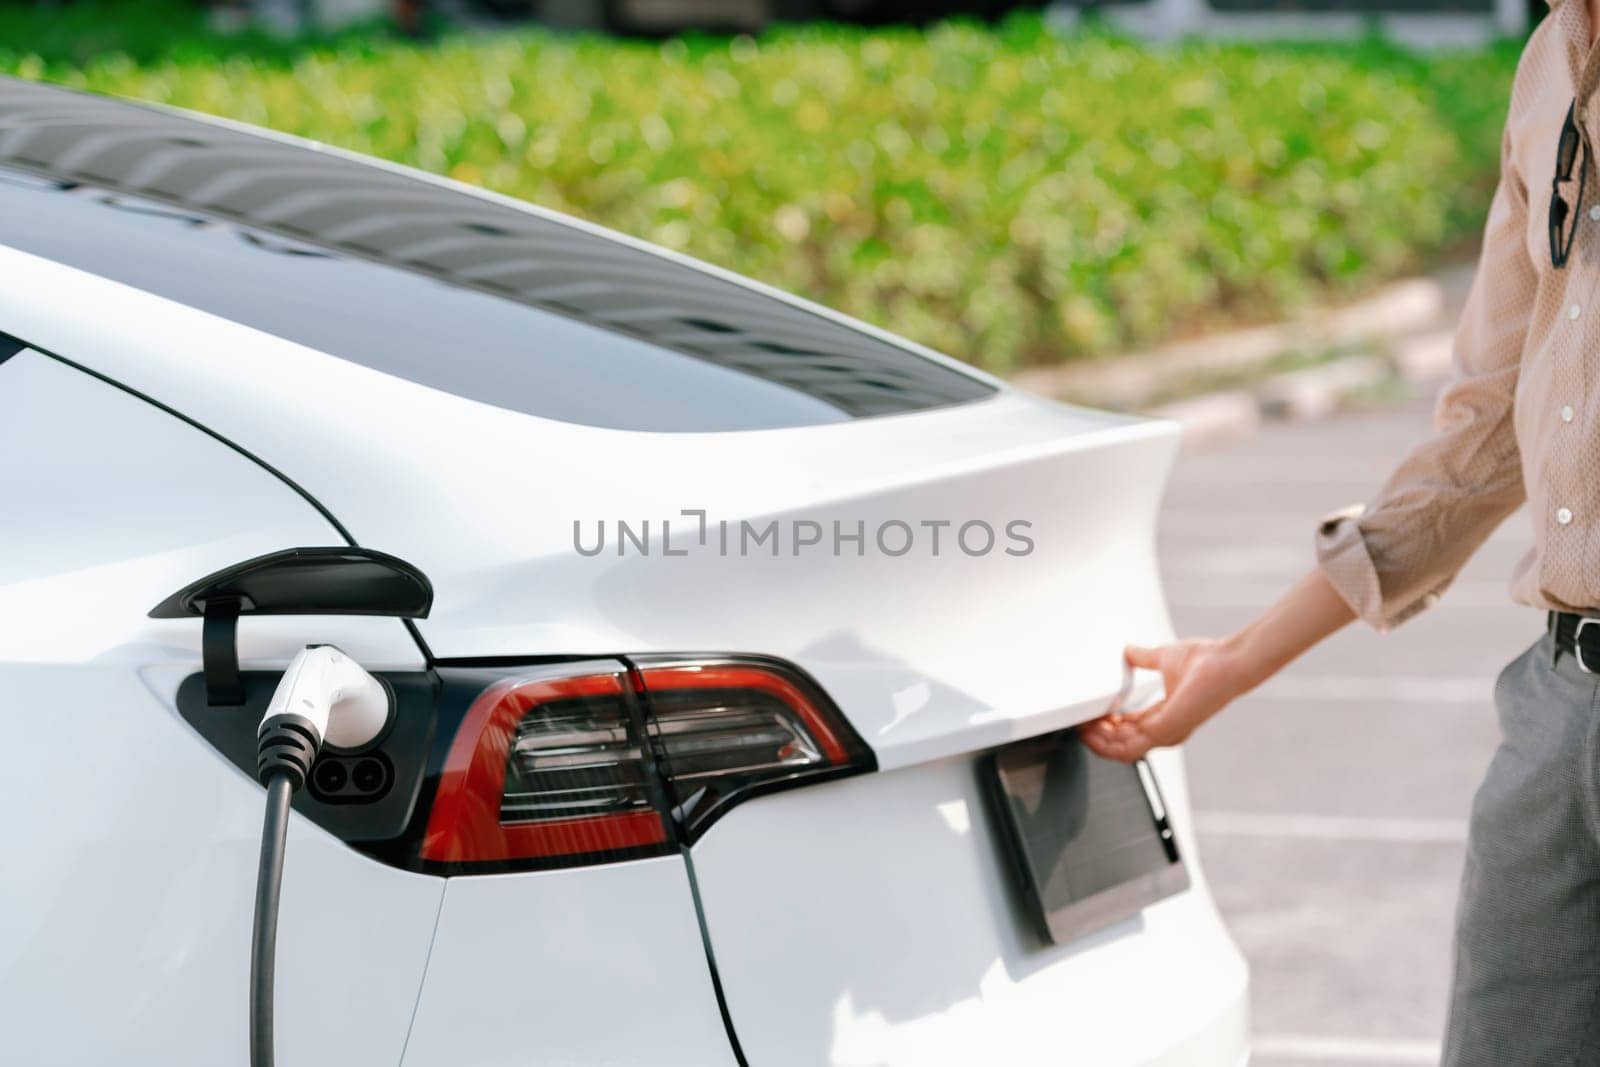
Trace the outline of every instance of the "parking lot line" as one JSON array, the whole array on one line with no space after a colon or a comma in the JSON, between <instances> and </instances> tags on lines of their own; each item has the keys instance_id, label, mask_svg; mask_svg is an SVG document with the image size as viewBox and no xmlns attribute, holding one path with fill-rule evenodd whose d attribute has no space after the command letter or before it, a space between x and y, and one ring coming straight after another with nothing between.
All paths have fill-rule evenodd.
<instances>
[{"instance_id":1,"label":"parking lot line","mask_svg":"<svg viewBox=\"0 0 1600 1067\"><path fill-rule=\"evenodd\" d=\"M1275 837L1362 842L1411 843L1461 843L1467 839L1467 819L1346 816L1230 811L1195 811L1193 817L1197 831L1204 835L1222 836Z\"/></svg>"}]
</instances>

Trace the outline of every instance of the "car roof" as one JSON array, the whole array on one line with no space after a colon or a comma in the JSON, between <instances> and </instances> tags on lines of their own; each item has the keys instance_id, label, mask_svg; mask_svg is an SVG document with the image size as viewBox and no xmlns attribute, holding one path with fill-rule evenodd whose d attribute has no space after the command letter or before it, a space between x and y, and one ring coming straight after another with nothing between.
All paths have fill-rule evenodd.
<instances>
[{"instance_id":1,"label":"car roof","mask_svg":"<svg viewBox=\"0 0 1600 1067\"><path fill-rule=\"evenodd\" d=\"M848 418L939 408L992 395L996 384L934 353L722 271L566 217L400 167L219 120L13 79L0 78L0 166L59 183L83 185L228 223L523 306L783 386ZM74 262L46 248L20 248L144 288L347 358L386 368L294 332L289 310L278 314L283 323L253 321L230 306L208 308L193 296L194 279L176 294L119 275L113 264L138 256L138 247L104 247L93 253L79 240L78 253L102 262Z\"/></svg>"}]
</instances>

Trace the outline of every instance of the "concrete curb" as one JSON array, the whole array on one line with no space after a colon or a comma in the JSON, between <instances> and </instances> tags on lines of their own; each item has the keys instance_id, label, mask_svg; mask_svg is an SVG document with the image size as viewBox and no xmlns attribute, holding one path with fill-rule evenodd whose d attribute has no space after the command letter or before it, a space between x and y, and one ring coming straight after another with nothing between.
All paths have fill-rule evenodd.
<instances>
[{"instance_id":1,"label":"concrete curb","mask_svg":"<svg viewBox=\"0 0 1600 1067\"><path fill-rule=\"evenodd\" d=\"M1429 386L1441 382L1450 374L1453 331L1473 275L1472 265L1454 265L1429 276L1398 282L1353 305L1309 313L1291 322L1242 330L1162 347L1150 353L1020 373L1012 381L1020 387L1067 401L1172 419L1183 427L1185 448L1203 448L1248 437L1266 420L1319 418L1347 406L1355 398L1374 395L1391 385ZM1208 379L1244 380L1249 384L1196 389L1195 394L1163 403L1162 397ZM1272 366L1294 357L1319 357L1320 361L1297 370L1273 372Z\"/></svg>"},{"instance_id":2,"label":"concrete curb","mask_svg":"<svg viewBox=\"0 0 1600 1067\"><path fill-rule=\"evenodd\" d=\"M1305 419L1320 417L1332 413L1349 397L1377 388L1394 376L1390 361L1375 355L1352 355L1325 364L1267 378L1255 393L1265 415L1278 418Z\"/></svg>"},{"instance_id":3,"label":"concrete curb","mask_svg":"<svg viewBox=\"0 0 1600 1067\"><path fill-rule=\"evenodd\" d=\"M1443 329L1409 340L1401 350L1391 355L1356 353L1308 368L1265 377L1251 388L1226 390L1148 408L1142 413L1180 423L1184 449L1201 449L1247 438L1268 420L1303 420L1320 418L1346 408L1359 398L1376 396L1389 384L1428 388L1439 385L1450 375L1452 331Z\"/></svg>"}]
</instances>

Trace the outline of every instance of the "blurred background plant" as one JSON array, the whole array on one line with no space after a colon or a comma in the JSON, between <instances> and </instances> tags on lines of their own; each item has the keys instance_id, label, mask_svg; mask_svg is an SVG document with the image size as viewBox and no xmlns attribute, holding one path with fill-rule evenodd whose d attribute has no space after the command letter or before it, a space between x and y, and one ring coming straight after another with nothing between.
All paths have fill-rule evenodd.
<instances>
[{"instance_id":1,"label":"blurred background plant","mask_svg":"<svg viewBox=\"0 0 1600 1067\"><path fill-rule=\"evenodd\" d=\"M249 31L221 34L197 7L171 0L132 4L86 2L51 8L0 6L0 71L227 116L413 165L593 220L807 296L997 372L1103 354L1352 295L1470 247L1496 176L1498 136L1518 46L1514 42L1443 53L1413 53L1373 37L1345 43L1144 45L1087 25L1060 35L1035 13L1016 13L997 23L953 21L925 27L778 26L755 36L691 36L652 41L522 28L492 34L448 29L419 42L372 25L288 38Z\"/></svg>"}]
</instances>

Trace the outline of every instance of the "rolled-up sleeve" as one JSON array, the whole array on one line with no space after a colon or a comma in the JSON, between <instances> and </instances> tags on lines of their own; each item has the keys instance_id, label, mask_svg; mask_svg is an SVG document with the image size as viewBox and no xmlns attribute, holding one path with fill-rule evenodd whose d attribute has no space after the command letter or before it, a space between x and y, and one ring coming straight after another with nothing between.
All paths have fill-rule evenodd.
<instances>
[{"instance_id":1,"label":"rolled-up sleeve","mask_svg":"<svg viewBox=\"0 0 1600 1067\"><path fill-rule=\"evenodd\" d=\"M1513 415L1519 368L1536 297L1537 275L1526 242L1529 209L1527 191L1510 162L1509 137L1502 145L1501 174L1487 221L1479 267L1453 342L1454 377L1437 402L1434 433L1399 464L1377 495L1364 507L1350 507L1325 517L1315 533L1319 567L1360 618L1380 630L1392 628L1432 604L1497 525L1524 501L1524 489Z\"/></svg>"}]
</instances>

